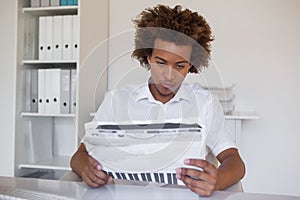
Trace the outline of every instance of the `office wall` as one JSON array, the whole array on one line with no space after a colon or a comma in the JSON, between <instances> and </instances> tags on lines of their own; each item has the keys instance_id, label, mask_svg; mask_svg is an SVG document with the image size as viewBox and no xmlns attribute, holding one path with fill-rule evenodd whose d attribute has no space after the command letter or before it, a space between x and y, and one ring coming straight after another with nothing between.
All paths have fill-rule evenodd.
<instances>
[{"instance_id":1,"label":"office wall","mask_svg":"<svg viewBox=\"0 0 300 200\"><path fill-rule=\"evenodd\" d=\"M248 192L255 192L300 195L299 185L300 175L299 171L300 157L299 143L300 139L299 129L300 119L300 83L299 79L300 69L300 59L299 55L300 49L300 0L243 0L230 0L224 1L212 0L208 1L202 0L193 1L185 0L180 1L162 0L140 1L124 0L110 0L110 31L111 39L109 79L109 90L126 82L141 82L149 75L139 68L137 62L131 60L130 51L133 46L133 40L127 39L133 36L133 26L130 21L144 8L161 3L172 5L179 4L201 12L211 24L215 37L211 67L204 74L214 74L207 77L212 84L215 77L217 82L223 81L225 85L236 84L235 90L236 96L236 109L241 110L254 110L260 115L260 120L247 120L242 122L242 140L241 151L247 167L247 174L243 181L244 189Z\"/></svg>"},{"instance_id":2,"label":"office wall","mask_svg":"<svg viewBox=\"0 0 300 200\"><path fill-rule=\"evenodd\" d=\"M0 158L1 162L0 169L0 176L13 176L14 167L13 163L14 155L14 131L13 124L14 93L15 55L15 47L16 43L15 39L16 31L16 12L15 14L16 6L16 1L14 0L12 1L0 0L1 7L0 8L0 75L0 92L1 96L0 101L0 125L1 129L0 136Z\"/></svg>"}]
</instances>

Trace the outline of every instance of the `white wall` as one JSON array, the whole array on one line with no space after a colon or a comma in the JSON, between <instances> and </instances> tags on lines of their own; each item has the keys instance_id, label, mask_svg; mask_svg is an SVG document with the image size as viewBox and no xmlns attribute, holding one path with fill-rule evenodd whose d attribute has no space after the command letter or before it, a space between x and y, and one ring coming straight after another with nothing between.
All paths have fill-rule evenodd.
<instances>
[{"instance_id":1,"label":"white wall","mask_svg":"<svg viewBox=\"0 0 300 200\"><path fill-rule=\"evenodd\" d=\"M14 122L13 124L14 118L13 110L14 106L14 92L15 90L14 85L15 63L15 48L16 40L15 42L16 28L15 24L16 20L16 1L0 0L1 7L0 8L0 48L0 92L1 96L0 101L0 125L1 129L0 136L0 158L1 162L0 169L0 176L13 176L14 170L13 160L14 156Z\"/></svg>"},{"instance_id":2,"label":"white wall","mask_svg":"<svg viewBox=\"0 0 300 200\"><path fill-rule=\"evenodd\" d=\"M206 1L202 0L194 1L185 0L179 1L164 0L156 1L126 1L110 0L110 35L114 35L111 45L110 55L111 65L109 72L109 90L124 82L141 82L147 75L141 70L137 70L138 63L130 60L130 52L134 41L129 37L133 36L131 20L145 8L161 3L173 6L177 3L203 14L211 25L216 39L213 45L212 67L204 73L214 73L219 72L225 84L236 83L236 105L238 110L254 110L259 114L260 120L243 121L242 144L241 148L247 168L247 174L243 181L244 188L248 192L255 192L300 195L299 185L300 175L299 171L300 157L299 143L300 139L299 129L300 119L300 82L298 77L300 73L300 22L300 0L251 0L246 1L234 0L220 1L214 0Z\"/></svg>"}]
</instances>

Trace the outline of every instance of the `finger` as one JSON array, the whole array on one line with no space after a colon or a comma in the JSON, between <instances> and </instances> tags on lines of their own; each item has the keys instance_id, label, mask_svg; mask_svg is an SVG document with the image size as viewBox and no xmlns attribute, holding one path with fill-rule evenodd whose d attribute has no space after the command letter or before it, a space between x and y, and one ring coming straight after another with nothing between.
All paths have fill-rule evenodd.
<instances>
[{"instance_id":1,"label":"finger","mask_svg":"<svg viewBox=\"0 0 300 200\"><path fill-rule=\"evenodd\" d=\"M90 155L88 158L88 161L93 168L95 168L99 165L101 168L102 170L102 167L100 163L92 157Z\"/></svg>"},{"instance_id":2,"label":"finger","mask_svg":"<svg viewBox=\"0 0 300 200\"><path fill-rule=\"evenodd\" d=\"M187 165L194 166L198 167L202 169L206 172L213 175L214 177L217 173L217 170L215 166L208 162L208 161L200 159L187 159L183 162Z\"/></svg>"},{"instance_id":3,"label":"finger","mask_svg":"<svg viewBox=\"0 0 300 200\"><path fill-rule=\"evenodd\" d=\"M201 171L196 169L185 168L181 168L176 171L176 172L181 175L178 176L184 177L188 177L193 180L201 180L205 182L207 182L214 185L216 183L216 179L212 176L206 172Z\"/></svg>"},{"instance_id":4,"label":"finger","mask_svg":"<svg viewBox=\"0 0 300 200\"><path fill-rule=\"evenodd\" d=\"M214 190L214 185L209 183L209 182L204 181L200 180L196 180L188 176L182 176L181 180L182 180L187 187L194 192L196 192L198 194L205 196L209 196Z\"/></svg>"},{"instance_id":5,"label":"finger","mask_svg":"<svg viewBox=\"0 0 300 200\"><path fill-rule=\"evenodd\" d=\"M110 177L111 176L108 176L105 172L101 171L94 171L94 173L89 173L88 176L89 182L95 183L92 185L98 185L95 187L98 187L106 184L108 181Z\"/></svg>"},{"instance_id":6,"label":"finger","mask_svg":"<svg viewBox=\"0 0 300 200\"><path fill-rule=\"evenodd\" d=\"M84 182L89 186L95 188L99 187L101 186L97 183L94 183L91 179L87 178L89 179L84 179Z\"/></svg>"},{"instance_id":7,"label":"finger","mask_svg":"<svg viewBox=\"0 0 300 200\"><path fill-rule=\"evenodd\" d=\"M107 173L105 173L102 171L102 167L100 163L96 160L90 156L88 157L89 167L90 168L89 171L90 171L95 175L100 178L103 179L104 179L107 177L103 175ZM95 178L91 180L97 179L96 178L92 177L91 177L89 178ZM91 176L92 176L92 174L88 175Z\"/></svg>"},{"instance_id":8,"label":"finger","mask_svg":"<svg viewBox=\"0 0 300 200\"><path fill-rule=\"evenodd\" d=\"M191 187L195 187L205 190L214 190L214 183L209 182L204 180L198 179L193 178L189 176L182 176L182 180L186 185Z\"/></svg>"},{"instance_id":9,"label":"finger","mask_svg":"<svg viewBox=\"0 0 300 200\"><path fill-rule=\"evenodd\" d=\"M100 167L96 167L96 168L92 165L90 164L86 166L82 173L82 177L83 181L87 183L89 186L94 187L98 187L102 185L106 184L109 178L109 177L106 173L102 171ZM97 166L99 166L98 164Z\"/></svg>"},{"instance_id":10,"label":"finger","mask_svg":"<svg viewBox=\"0 0 300 200\"><path fill-rule=\"evenodd\" d=\"M89 186L92 187L98 187L101 186L97 183L93 182L93 180L87 175L89 174L83 173L82 176L83 181Z\"/></svg>"},{"instance_id":11,"label":"finger","mask_svg":"<svg viewBox=\"0 0 300 200\"><path fill-rule=\"evenodd\" d=\"M191 179L200 180L205 180L205 181L209 180L209 175L205 172L203 172L199 170L187 168L181 168L181 176L187 176L193 178Z\"/></svg>"}]
</instances>

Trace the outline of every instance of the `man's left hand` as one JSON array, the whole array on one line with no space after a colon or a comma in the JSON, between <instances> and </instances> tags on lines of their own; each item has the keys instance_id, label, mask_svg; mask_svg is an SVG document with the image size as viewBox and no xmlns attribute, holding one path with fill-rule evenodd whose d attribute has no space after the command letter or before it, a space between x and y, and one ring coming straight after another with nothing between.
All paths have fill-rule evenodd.
<instances>
[{"instance_id":1,"label":"man's left hand","mask_svg":"<svg viewBox=\"0 0 300 200\"><path fill-rule=\"evenodd\" d=\"M178 168L176 171L176 175L177 179L181 180L190 190L202 196L209 196L214 192L212 191L217 190L218 169L213 165L207 161L206 160L196 159L188 159L183 162L187 165L193 166L202 169L188 168Z\"/></svg>"}]
</instances>

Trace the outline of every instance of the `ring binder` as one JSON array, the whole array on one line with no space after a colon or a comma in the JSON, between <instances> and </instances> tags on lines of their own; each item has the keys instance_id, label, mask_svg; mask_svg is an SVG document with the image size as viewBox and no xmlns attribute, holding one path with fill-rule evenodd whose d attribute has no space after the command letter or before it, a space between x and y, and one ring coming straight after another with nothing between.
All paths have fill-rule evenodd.
<instances>
[{"instance_id":1,"label":"ring binder","mask_svg":"<svg viewBox=\"0 0 300 200\"><path fill-rule=\"evenodd\" d=\"M46 47L45 49L46 43L46 18L45 16L41 16L40 18L39 16L39 56L39 60L46 60Z\"/></svg>"},{"instance_id":2,"label":"ring binder","mask_svg":"<svg viewBox=\"0 0 300 200\"><path fill-rule=\"evenodd\" d=\"M72 15L66 15L64 16L63 17L63 60L71 60L72 58L72 50L71 46L72 42Z\"/></svg>"},{"instance_id":3,"label":"ring binder","mask_svg":"<svg viewBox=\"0 0 300 200\"><path fill-rule=\"evenodd\" d=\"M41 7L49 7L50 5L50 0L40 0L41 2Z\"/></svg>"},{"instance_id":4,"label":"ring binder","mask_svg":"<svg viewBox=\"0 0 300 200\"><path fill-rule=\"evenodd\" d=\"M40 7L41 6L40 1L41 0L31 0L30 2L30 6L33 7Z\"/></svg>"}]
</instances>

